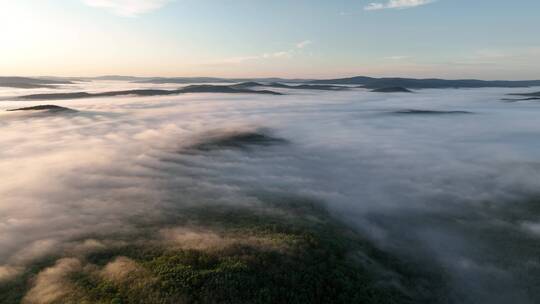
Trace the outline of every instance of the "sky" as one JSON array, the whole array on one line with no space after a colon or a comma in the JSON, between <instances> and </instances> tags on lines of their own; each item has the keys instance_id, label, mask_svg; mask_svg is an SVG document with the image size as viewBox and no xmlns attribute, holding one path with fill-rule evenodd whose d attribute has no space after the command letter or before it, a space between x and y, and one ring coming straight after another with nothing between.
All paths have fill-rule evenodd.
<instances>
[{"instance_id":1,"label":"sky","mask_svg":"<svg viewBox=\"0 0 540 304\"><path fill-rule=\"evenodd\" d=\"M128 75L145 76L293 77L304 78L324 78L362 75L379 77L386 76L497 79L540 79L540 17L540 1L532 0L271 0L0 0L0 75L36 76L41 75L64 76Z\"/></svg>"}]
</instances>

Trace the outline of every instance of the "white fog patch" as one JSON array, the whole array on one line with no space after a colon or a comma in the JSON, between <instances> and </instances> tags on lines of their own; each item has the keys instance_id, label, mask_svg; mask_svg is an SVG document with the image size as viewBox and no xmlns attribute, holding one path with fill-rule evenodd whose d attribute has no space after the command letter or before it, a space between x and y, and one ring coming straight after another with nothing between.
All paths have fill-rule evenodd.
<instances>
[{"instance_id":1,"label":"white fog patch","mask_svg":"<svg viewBox=\"0 0 540 304\"><path fill-rule=\"evenodd\" d=\"M278 241L263 237L251 235L220 234L214 231L198 228L176 227L160 229L159 234L162 240L166 244L175 248L201 250L209 251L214 250L220 250L232 245L236 246L241 245L253 247L263 250L279 251L283 252L287 250L286 246Z\"/></svg>"},{"instance_id":2,"label":"white fog patch","mask_svg":"<svg viewBox=\"0 0 540 304\"><path fill-rule=\"evenodd\" d=\"M110 281L121 283L137 278L150 276L144 268L131 259L124 257L117 257L114 261L110 262L102 269L100 273L103 278Z\"/></svg>"},{"instance_id":3,"label":"white fog patch","mask_svg":"<svg viewBox=\"0 0 540 304\"><path fill-rule=\"evenodd\" d=\"M536 236L540 237L540 222L523 222L522 225L521 225L524 230L535 235Z\"/></svg>"},{"instance_id":4,"label":"white fog patch","mask_svg":"<svg viewBox=\"0 0 540 304\"><path fill-rule=\"evenodd\" d=\"M47 268L38 274L33 287L30 290L25 296L22 302L30 304L41 304L54 303L61 299L65 296L72 292L72 289L67 278L71 274L82 270L82 266L79 260L72 258L65 258L67 259L62 259L56 262L54 266Z\"/></svg>"},{"instance_id":5,"label":"white fog patch","mask_svg":"<svg viewBox=\"0 0 540 304\"><path fill-rule=\"evenodd\" d=\"M15 267L11 266L6 266L0 265L0 283L3 283L12 279L18 275L22 272L22 269L20 268Z\"/></svg>"},{"instance_id":6,"label":"white fog patch","mask_svg":"<svg viewBox=\"0 0 540 304\"><path fill-rule=\"evenodd\" d=\"M257 206L259 191L308 196L324 202L332 212L374 240L382 248L430 262L450 273L456 292L471 295L464 303L499 302L513 297L525 303L534 302L522 291L532 287L518 278L525 272L539 273L538 265L526 266L523 260L534 258L538 252L527 242L538 230L532 203L526 202L540 190L540 125L536 122L540 104L532 102L514 103L499 102L507 94L535 89L423 90L413 94L381 94L355 89L341 92L296 92L290 95L272 96L206 94L143 98L124 97L58 101L54 104L78 110L76 115L31 116L11 113L0 115L0 178L0 262L0 277L14 276L17 269L58 250L81 252L96 250L110 245L103 241L112 233L119 235L137 234L142 224L159 225L176 207L216 203L240 206ZM255 148L248 152L232 148L194 152L188 148L219 132L262 130L271 130L273 135L287 140L289 144ZM223 237L214 233L164 228L157 233L164 239L196 248L224 243ZM131 87L132 83L88 83L89 91ZM473 114L400 114L396 111L411 110L467 111ZM520 253L506 253L499 242L500 238L523 243ZM0 103L0 110L40 103L7 100ZM499 300L489 295L491 288L501 291ZM111 271L129 261L121 261L111 266ZM464 284L473 279L475 284Z\"/></svg>"}]
</instances>

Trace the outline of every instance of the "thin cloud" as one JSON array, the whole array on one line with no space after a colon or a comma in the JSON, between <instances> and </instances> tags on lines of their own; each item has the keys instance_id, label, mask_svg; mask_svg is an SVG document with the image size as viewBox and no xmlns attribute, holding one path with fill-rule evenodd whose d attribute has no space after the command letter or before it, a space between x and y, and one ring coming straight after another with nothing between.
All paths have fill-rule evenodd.
<instances>
[{"instance_id":1,"label":"thin cloud","mask_svg":"<svg viewBox=\"0 0 540 304\"><path fill-rule=\"evenodd\" d=\"M397 55L399 56L393 56L385 57L385 59L390 60L394 60L396 61L408 59L411 57L407 56Z\"/></svg>"},{"instance_id":2,"label":"thin cloud","mask_svg":"<svg viewBox=\"0 0 540 304\"><path fill-rule=\"evenodd\" d=\"M300 42L296 44L296 48L298 49L302 49L312 44L313 42L310 40L306 40L301 42Z\"/></svg>"},{"instance_id":3,"label":"thin cloud","mask_svg":"<svg viewBox=\"0 0 540 304\"><path fill-rule=\"evenodd\" d=\"M402 9L415 7L424 5L432 3L436 1L437 0L389 0L387 3L375 2L368 4L364 9L369 11L373 10L392 9Z\"/></svg>"},{"instance_id":4,"label":"thin cloud","mask_svg":"<svg viewBox=\"0 0 540 304\"><path fill-rule=\"evenodd\" d=\"M234 57L228 58L222 61L222 63L242 63L248 61L255 60L268 59L281 58L290 57L291 53L288 51L279 51L281 52L267 53L261 54L259 55Z\"/></svg>"},{"instance_id":5,"label":"thin cloud","mask_svg":"<svg viewBox=\"0 0 540 304\"><path fill-rule=\"evenodd\" d=\"M274 52L270 52L256 55L232 57L221 60L207 64L205 65L237 64L243 63L249 61L263 60L285 58L290 58L313 43L311 40L305 40L295 44L294 47L288 50Z\"/></svg>"},{"instance_id":6,"label":"thin cloud","mask_svg":"<svg viewBox=\"0 0 540 304\"><path fill-rule=\"evenodd\" d=\"M129 17L134 17L157 10L161 8L173 0L82 0L85 4L91 7L100 8L104 9L112 13L120 16Z\"/></svg>"}]
</instances>

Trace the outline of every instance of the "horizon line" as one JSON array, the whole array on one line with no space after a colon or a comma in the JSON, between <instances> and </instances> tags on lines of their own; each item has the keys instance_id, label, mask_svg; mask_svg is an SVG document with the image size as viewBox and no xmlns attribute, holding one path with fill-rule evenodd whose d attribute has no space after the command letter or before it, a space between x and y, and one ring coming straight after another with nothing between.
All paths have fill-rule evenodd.
<instances>
[{"instance_id":1,"label":"horizon line","mask_svg":"<svg viewBox=\"0 0 540 304\"><path fill-rule=\"evenodd\" d=\"M235 77L209 76L143 76L137 75L105 74L94 76L74 76L52 75L0 75L0 77L42 78L93 78L114 77L137 78L157 79L162 78L168 79L195 78L213 78L230 80L239 79L271 79L296 80L323 80L344 79L362 77L377 79L411 79L426 80L430 79L451 80L469 80L492 81L540 81L540 75L538 78L520 79L505 79L499 78L495 79L475 78L466 77L460 78L448 78L433 76L418 77L398 76L367 76L364 74L359 74L352 76L319 77L294 77L272 76Z\"/></svg>"}]
</instances>

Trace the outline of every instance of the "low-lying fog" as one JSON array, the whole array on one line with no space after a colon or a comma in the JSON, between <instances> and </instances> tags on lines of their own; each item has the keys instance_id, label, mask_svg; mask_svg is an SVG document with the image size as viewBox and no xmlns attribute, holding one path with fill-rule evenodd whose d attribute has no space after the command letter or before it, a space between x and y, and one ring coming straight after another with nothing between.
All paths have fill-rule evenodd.
<instances>
[{"instance_id":1,"label":"low-lying fog","mask_svg":"<svg viewBox=\"0 0 540 304\"><path fill-rule=\"evenodd\" d=\"M2 89L0 107L0 281L10 279L36 259L63 249L73 241L90 237L97 239L116 234L131 233L140 221L158 225L178 204L209 204L223 202L234 204L256 204L253 191L269 191L309 196L325 202L334 214L372 239L379 247L448 275L456 299L463 303L538 303L540 296L540 202L537 198L540 187L540 103L528 102L505 103L500 100L508 93L533 92L529 89L468 89L424 90L413 93L384 94L358 89L336 92L295 91L282 96L199 94L159 97L124 97L53 101L47 103L76 109L77 113L4 112L8 109L37 105L44 102L16 101L9 97L51 90ZM287 140L287 144L271 146L248 153L239 150L181 152L217 133L262 131ZM115 82L95 82L73 86L72 91L120 90L140 85ZM412 110L447 111L443 112L425 112Z\"/></svg>"}]
</instances>

